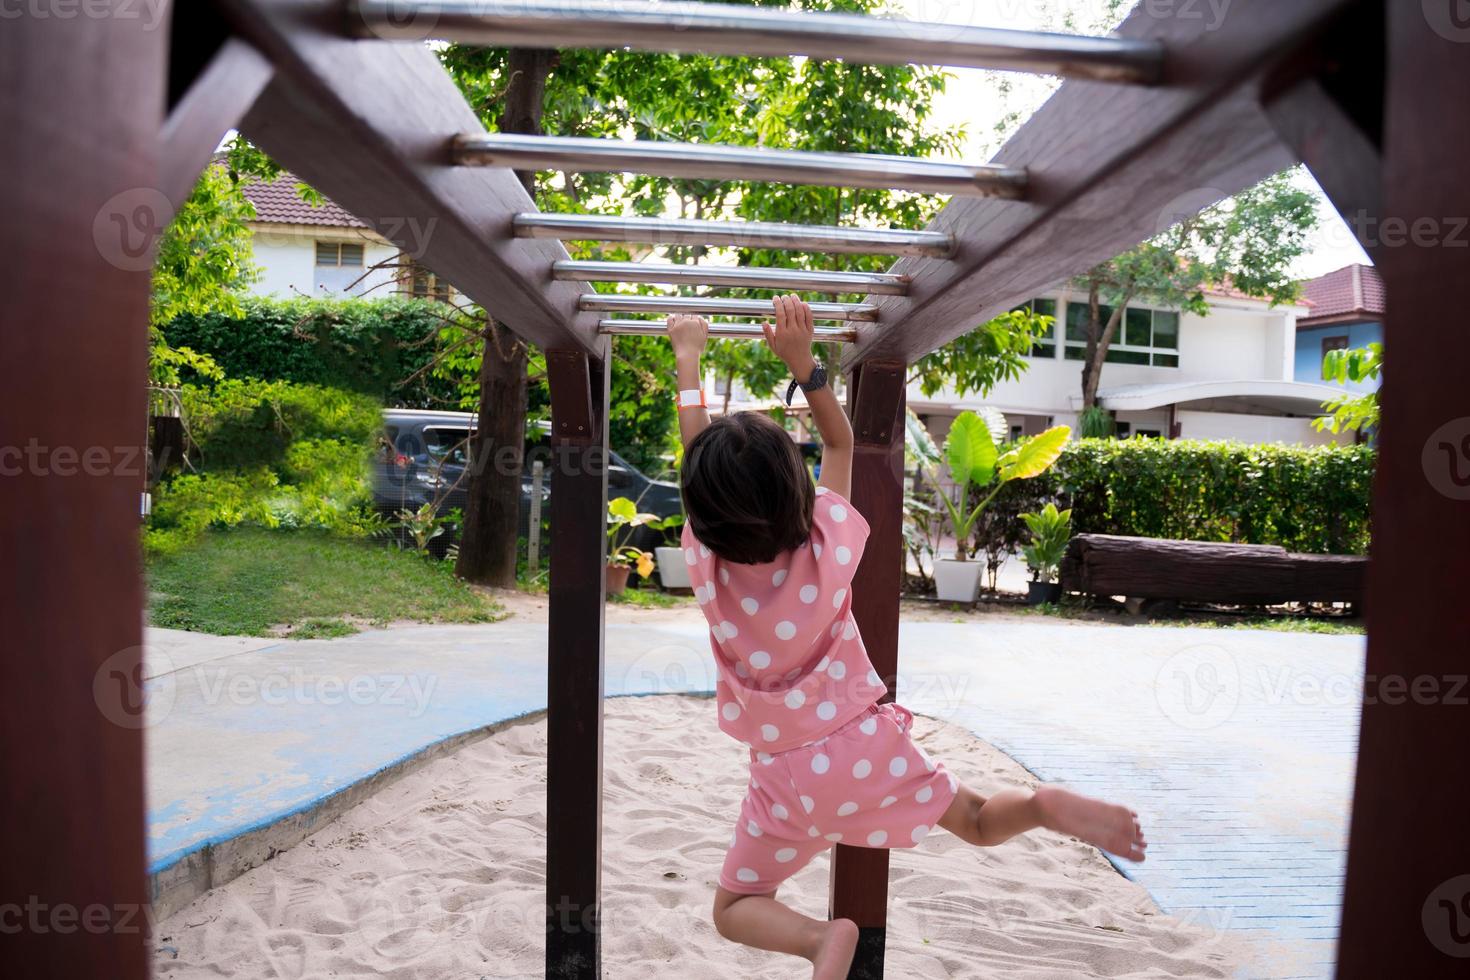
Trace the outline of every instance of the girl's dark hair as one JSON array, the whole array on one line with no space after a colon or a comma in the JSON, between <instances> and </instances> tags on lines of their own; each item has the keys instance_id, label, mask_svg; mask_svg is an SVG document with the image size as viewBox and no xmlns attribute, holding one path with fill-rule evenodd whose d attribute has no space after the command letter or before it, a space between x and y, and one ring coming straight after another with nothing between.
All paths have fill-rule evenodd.
<instances>
[{"instance_id":1,"label":"girl's dark hair","mask_svg":"<svg viewBox=\"0 0 1470 980\"><path fill-rule=\"evenodd\" d=\"M812 481L797 446L784 428L759 412L740 412L714 419L687 447L680 473L686 519L695 537L723 560L744 564L764 564L804 543L810 532L815 496Z\"/></svg>"}]
</instances>

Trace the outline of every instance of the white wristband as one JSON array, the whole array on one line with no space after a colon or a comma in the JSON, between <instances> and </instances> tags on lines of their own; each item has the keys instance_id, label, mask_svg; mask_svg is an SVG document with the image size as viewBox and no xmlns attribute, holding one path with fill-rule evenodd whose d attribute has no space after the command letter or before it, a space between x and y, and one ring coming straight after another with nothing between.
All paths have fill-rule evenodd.
<instances>
[{"instance_id":1,"label":"white wristband","mask_svg":"<svg viewBox=\"0 0 1470 980\"><path fill-rule=\"evenodd\" d=\"M705 396L702 389L689 389L679 391L679 408L694 407L701 407L706 405Z\"/></svg>"}]
</instances>

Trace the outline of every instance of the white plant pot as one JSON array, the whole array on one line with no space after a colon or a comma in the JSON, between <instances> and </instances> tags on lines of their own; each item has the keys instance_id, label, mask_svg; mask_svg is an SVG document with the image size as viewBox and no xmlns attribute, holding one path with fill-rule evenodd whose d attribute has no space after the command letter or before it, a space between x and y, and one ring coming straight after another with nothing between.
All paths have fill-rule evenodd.
<instances>
[{"instance_id":1,"label":"white plant pot","mask_svg":"<svg viewBox=\"0 0 1470 980\"><path fill-rule=\"evenodd\" d=\"M661 583L664 588L691 588L692 584L689 574L688 567L683 549L679 547L656 547L655 554Z\"/></svg>"},{"instance_id":2,"label":"white plant pot","mask_svg":"<svg viewBox=\"0 0 1470 980\"><path fill-rule=\"evenodd\" d=\"M934 564L934 578L938 600L967 603L974 603L977 599L981 573L984 568L984 563L977 561L961 561L953 559L937 559Z\"/></svg>"}]
</instances>

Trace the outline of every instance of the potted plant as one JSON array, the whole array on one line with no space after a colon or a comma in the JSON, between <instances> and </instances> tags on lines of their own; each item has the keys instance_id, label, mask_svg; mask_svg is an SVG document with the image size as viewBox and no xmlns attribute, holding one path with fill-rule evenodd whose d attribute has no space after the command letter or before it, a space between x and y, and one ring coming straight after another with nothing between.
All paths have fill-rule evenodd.
<instances>
[{"instance_id":1,"label":"potted plant","mask_svg":"<svg viewBox=\"0 0 1470 980\"><path fill-rule=\"evenodd\" d=\"M654 548L660 582L664 589L691 589L692 584L689 574L689 567L679 542L679 535L685 521L684 514L672 514L663 520L650 523L649 527L662 533L664 542Z\"/></svg>"},{"instance_id":2,"label":"potted plant","mask_svg":"<svg viewBox=\"0 0 1470 980\"><path fill-rule=\"evenodd\" d=\"M1048 503L1040 512L1024 513L1020 515L1031 533L1031 543L1023 549L1023 555L1033 576L1028 588L1028 603L1034 605L1058 601L1063 593L1058 578L1059 567L1064 557L1071 534L1071 509L1058 511L1055 503Z\"/></svg>"},{"instance_id":3,"label":"potted plant","mask_svg":"<svg viewBox=\"0 0 1470 980\"><path fill-rule=\"evenodd\" d=\"M608 528L609 546L606 570L606 590L609 595L621 594L625 589L631 572L636 570L641 578L647 578L653 572L653 557L647 552L628 543L634 529L662 521L657 515L637 512L635 503L627 497L620 497L608 502Z\"/></svg>"},{"instance_id":4,"label":"potted plant","mask_svg":"<svg viewBox=\"0 0 1470 980\"><path fill-rule=\"evenodd\" d=\"M1003 486L1015 480L1034 478L1047 470L1057 460L1071 432L1068 426L1058 426L1018 442L1002 453L984 420L972 410L957 415L946 439L943 455L956 488L958 500L943 491L937 495L946 510L957 543L955 558L934 560L934 575L937 596L942 600L969 603L975 602L984 563L970 559L970 539L978 519ZM939 454L921 454L921 461L932 483L939 485L934 469ZM972 492L985 494L973 508L969 505Z\"/></svg>"}]
</instances>

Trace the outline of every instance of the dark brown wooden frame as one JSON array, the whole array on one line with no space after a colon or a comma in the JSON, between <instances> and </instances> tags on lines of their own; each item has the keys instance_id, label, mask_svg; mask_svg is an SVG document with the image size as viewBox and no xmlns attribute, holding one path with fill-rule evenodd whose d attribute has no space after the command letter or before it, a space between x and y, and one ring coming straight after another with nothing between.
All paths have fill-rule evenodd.
<instances>
[{"instance_id":1,"label":"dark brown wooden frame","mask_svg":"<svg viewBox=\"0 0 1470 980\"><path fill-rule=\"evenodd\" d=\"M146 943L116 920L139 913L143 897L142 740L136 722L142 589L135 553L140 476L120 458L143 440L148 270L105 243L109 222L180 197L219 133L237 123L288 166L450 279L550 357L555 444L585 453L606 447L607 347L575 302L583 286L549 279L559 243L513 238L510 216L532 206L513 174L447 167L447 137L478 126L433 56L416 45L343 41L342 6L333 0L214 0L223 28L192 20L173 45L202 37L197 64L169 66L164 33L140 17L23 18L0 31L0 58L12 83L0 90L0 167L8 260L1 275L0 451L24 444L115 450L105 473L63 479L29 470L0 476L0 553L10 557L0 595L16 679L5 686L2 830L16 844L4 865L0 901L33 895L41 903L108 910L110 929L22 933L7 940L7 963L25 975L145 977ZM870 596L856 614L880 673L895 674L900 546L902 385L889 376L991 315L1151 235L1162 212L1202 207L1299 158L1311 166L1339 210L1438 225L1441 241L1370 242L1392 296L1369 595L1369 702L1364 708L1338 972L1346 977L1459 975L1435 918L1456 874L1470 871L1470 781L1455 776L1455 750L1470 737L1470 715L1448 688L1463 673L1470 626L1459 591L1470 578L1470 526L1460 488L1434 465L1466 419L1464 346L1443 330L1439 295L1470 272L1470 251L1449 240L1470 209L1461 163L1470 156L1470 121L1452 99L1470 88L1470 48L1464 30L1431 4L1377 0L1235 0L1219 25L1142 7L1121 33L1163 39L1170 53L1163 85L1141 90L1070 81L1001 152L1000 160L1030 169L1035 196L1025 204L959 200L933 223L960 241L952 259L903 259L893 271L914 277L913 295L883 300L883 325L867 327L844 362L855 371L855 500L874 528L855 588ZM605 468L555 472L550 698L548 976L596 976ZM834 865L832 910L857 918L866 938L853 975L881 975L885 860L841 847ZM1441 697L1427 703L1391 698L1387 678L1438 680Z\"/></svg>"}]
</instances>

